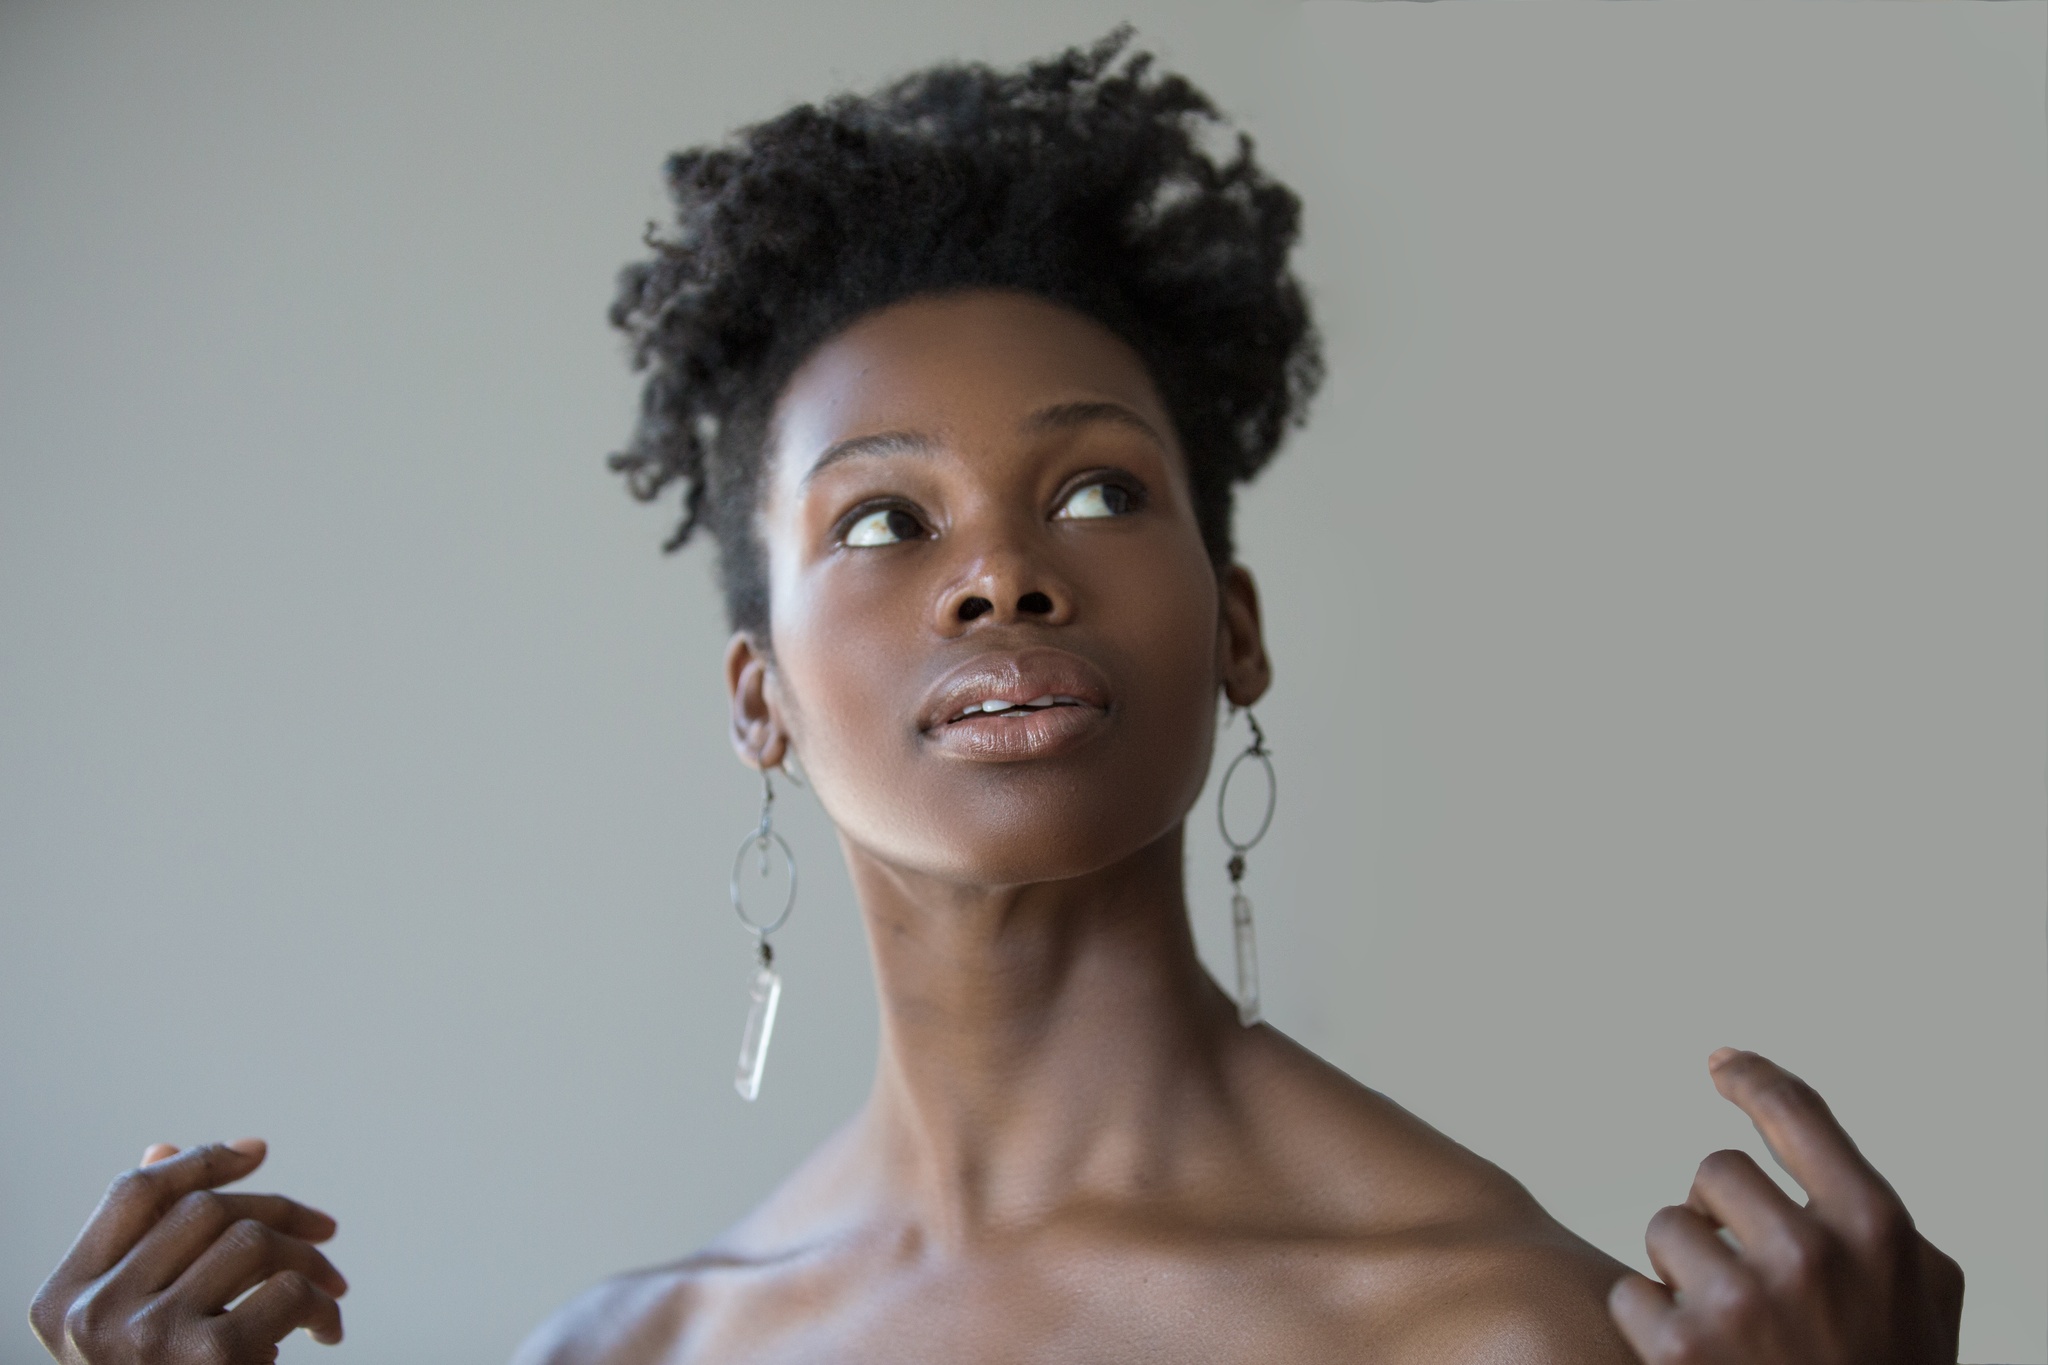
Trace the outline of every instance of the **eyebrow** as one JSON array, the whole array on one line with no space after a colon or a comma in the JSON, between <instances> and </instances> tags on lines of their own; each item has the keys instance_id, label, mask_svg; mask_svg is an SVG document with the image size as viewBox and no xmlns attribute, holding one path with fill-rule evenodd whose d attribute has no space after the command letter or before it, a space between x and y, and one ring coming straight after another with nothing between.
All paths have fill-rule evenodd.
<instances>
[{"instance_id":1,"label":"eyebrow","mask_svg":"<svg viewBox=\"0 0 2048 1365\"><path fill-rule=\"evenodd\" d=\"M846 439L829 446L817 459L802 478L806 484L830 465L849 458L898 454L928 455L935 452L938 442L930 436L910 431L889 431Z\"/></svg>"},{"instance_id":2,"label":"eyebrow","mask_svg":"<svg viewBox=\"0 0 2048 1365\"><path fill-rule=\"evenodd\" d=\"M1140 432L1165 449L1167 444L1155 427L1136 411L1122 404L1097 400L1055 404L1035 411L1020 423L1020 430L1028 434L1067 430L1099 422L1107 422ZM908 454L931 455L940 444L935 438L922 433L898 430L849 438L832 444L821 454L802 478L806 484L831 465L849 458Z\"/></svg>"}]
</instances>

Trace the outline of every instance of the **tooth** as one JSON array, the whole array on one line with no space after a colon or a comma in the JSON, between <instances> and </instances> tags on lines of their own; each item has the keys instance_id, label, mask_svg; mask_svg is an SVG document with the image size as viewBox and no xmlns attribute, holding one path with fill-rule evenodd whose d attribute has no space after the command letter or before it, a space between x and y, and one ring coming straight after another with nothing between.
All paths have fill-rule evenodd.
<instances>
[{"instance_id":1,"label":"tooth","mask_svg":"<svg viewBox=\"0 0 2048 1365\"><path fill-rule=\"evenodd\" d=\"M988 700L983 703L981 709L986 713L995 713L1009 708L1010 702L995 700Z\"/></svg>"},{"instance_id":2,"label":"tooth","mask_svg":"<svg viewBox=\"0 0 2048 1365\"><path fill-rule=\"evenodd\" d=\"M1057 698L1048 694L1032 699L1022 704L1028 707L1036 709L1043 709L1057 704Z\"/></svg>"}]
</instances>

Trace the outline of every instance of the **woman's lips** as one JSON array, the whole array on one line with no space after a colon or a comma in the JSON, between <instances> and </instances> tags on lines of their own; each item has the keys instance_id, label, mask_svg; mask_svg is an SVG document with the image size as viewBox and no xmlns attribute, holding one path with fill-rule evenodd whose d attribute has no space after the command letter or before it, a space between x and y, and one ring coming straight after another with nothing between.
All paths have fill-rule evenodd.
<instances>
[{"instance_id":1,"label":"woman's lips","mask_svg":"<svg viewBox=\"0 0 2048 1365\"><path fill-rule=\"evenodd\" d=\"M981 715L1008 714L1012 715L1059 706L1076 706L1085 704L1075 697L1048 693L1021 703L999 698L990 698L978 703L972 703L961 712L947 720L949 724L976 718Z\"/></svg>"},{"instance_id":2,"label":"woman's lips","mask_svg":"<svg viewBox=\"0 0 2048 1365\"><path fill-rule=\"evenodd\" d=\"M1085 742L1106 723L1107 713L1099 708L1077 704L1057 706L1023 712L983 713L946 723L925 734L945 754L982 761L1009 762L1049 757L1065 752Z\"/></svg>"},{"instance_id":3,"label":"woman's lips","mask_svg":"<svg viewBox=\"0 0 2048 1365\"><path fill-rule=\"evenodd\" d=\"M922 736L950 756L986 761L1006 762L1053 756L1086 741L1108 721L1110 692L1100 670L1083 658L1063 650L1040 648L1014 653L992 653L976 657L941 678L929 692L918 723Z\"/></svg>"}]
</instances>

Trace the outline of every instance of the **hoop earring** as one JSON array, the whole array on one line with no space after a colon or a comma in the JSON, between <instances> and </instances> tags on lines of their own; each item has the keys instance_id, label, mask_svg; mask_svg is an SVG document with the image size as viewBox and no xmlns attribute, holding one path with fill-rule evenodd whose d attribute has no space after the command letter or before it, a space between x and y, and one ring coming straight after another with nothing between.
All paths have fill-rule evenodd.
<instances>
[{"instance_id":1,"label":"hoop earring","mask_svg":"<svg viewBox=\"0 0 2048 1365\"><path fill-rule=\"evenodd\" d=\"M728 887L733 908L742 925L757 938L757 964L750 987L749 1003L735 1075L735 1088L742 1099L752 1102L758 1096L781 993L781 979L774 967L774 955L769 937L784 925L793 909L797 888L797 865L789 845L772 826L773 787L765 767L761 772L765 792L758 825L738 846ZM787 869L790 883L784 905L773 919L765 924L752 920L745 910L740 881L742 868L751 850L759 862L758 876L765 878L769 871L769 853L771 846L779 851Z\"/></svg>"},{"instance_id":2,"label":"hoop earring","mask_svg":"<svg viewBox=\"0 0 2048 1365\"><path fill-rule=\"evenodd\" d=\"M1252 735L1251 743L1231 761L1219 786L1217 814L1219 831L1232 854L1226 866L1232 886L1231 907L1237 984L1236 999L1241 1026L1250 1027L1261 1020L1257 954L1251 904L1242 891L1242 880L1246 867L1245 854L1262 840L1271 825L1277 802L1277 780L1262 730L1248 707L1243 710ZM1247 759L1256 759L1266 778L1266 798L1262 818L1248 839L1241 841L1233 836L1227 821L1227 794L1233 778ZM1233 716L1239 708L1231 707Z\"/></svg>"}]
</instances>

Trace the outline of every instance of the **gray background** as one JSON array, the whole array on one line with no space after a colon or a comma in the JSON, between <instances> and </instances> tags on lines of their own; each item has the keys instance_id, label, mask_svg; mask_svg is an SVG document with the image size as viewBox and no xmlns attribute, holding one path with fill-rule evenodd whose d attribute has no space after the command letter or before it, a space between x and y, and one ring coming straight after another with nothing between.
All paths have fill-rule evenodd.
<instances>
[{"instance_id":1,"label":"gray background","mask_svg":"<svg viewBox=\"0 0 2048 1365\"><path fill-rule=\"evenodd\" d=\"M951 54L1011 61L1101 33L1121 14L1240 118L1310 207L1303 261L1328 335L1331 378L1310 427L1242 504L1242 553L1264 582L1280 682L1263 709L1283 781L1277 829L1251 862L1275 1022L1520 1176L1567 1223L1640 1265L1640 1228L1713 1147L1757 1143L1704 1077L1712 1046L1759 1046L1817 1082L1933 1235L1971 1274L1963 1358L2043 1360L2048 1224L2044 948L2044 263L2043 5L1144 5L15 4L0 9L0 1303L23 1304L111 1175L150 1142L263 1133L276 1152L265 1179L339 1213L350 1337L334 1360L493 1362L563 1297L605 1273L687 1251L749 1205L865 1092L874 1006L849 894L815 806L789 802L807 893L783 945L789 988L764 1100L749 1109L729 1089L749 955L721 887L754 797L723 736L719 620L702 553L663 560L664 514L631 505L599 462L627 430L635 391L601 311L659 198L661 155L782 107ZM1222 859L1205 806L1194 823L1191 882L1205 951L1223 948ZM38 1358L20 1326L0 1328L0 1362Z\"/></svg>"}]
</instances>

